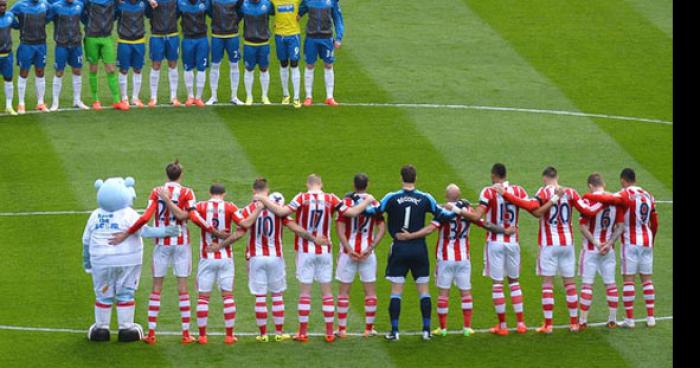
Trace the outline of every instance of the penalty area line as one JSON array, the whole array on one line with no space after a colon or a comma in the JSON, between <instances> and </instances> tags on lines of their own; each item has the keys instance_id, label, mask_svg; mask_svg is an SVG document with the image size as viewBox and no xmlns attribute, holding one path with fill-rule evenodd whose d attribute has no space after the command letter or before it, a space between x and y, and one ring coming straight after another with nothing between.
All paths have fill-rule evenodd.
<instances>
[{"instance_id":1,"label":"penalty area line","mask_svg":"<svg viewBox=\"0 0 700 368\"><path fill-rule=\"evenodd\" d=\"M86 334L87 330L64 328L51 328L23 326L0 325L0 330L31 332L64 333L77 334ZM159 331L157 335L177 336L181 335L182 331ZM402 335L407 336L418 336L422 335L422 331L407 331L399 333ZM258 332L236 332L236 336L259 336ZM587 327L603 327L607 325L607 322L598 322L594 323L589 323ZM669 321L673 320L673 316L665 316L661 317L657 317L655 321ZM224 332L217 331L207 332L208 335L217 336L225 336ZM449 330L447 334L454 335L462 334L462 330ZM554 325L553 329L568 329L570 325ZM325 336L325 333L319 332L311 332L308 336ZM348 332L348 336L363 336L363 333L357 332ZM475 329L475 333L488 333L490 329ZM647 319L636 319L635 322L645 322ZM534 331L537 327L530 327L527 331ZM515 331L515 328L510 328L509 331ZM112 331L112 333L117 333L117 331Z\"/></svg>"}]
</instances>

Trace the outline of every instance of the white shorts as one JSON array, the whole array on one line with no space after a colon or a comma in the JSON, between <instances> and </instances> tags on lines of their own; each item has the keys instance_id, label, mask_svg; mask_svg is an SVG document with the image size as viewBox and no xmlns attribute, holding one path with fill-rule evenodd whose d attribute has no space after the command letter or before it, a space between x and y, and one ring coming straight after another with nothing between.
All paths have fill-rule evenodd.
<instances>
[{"instance_id":1,"label":"white shorts","mask_svg":"<svg viewBox=\"0 0 700 368\"><path fill-rule=\"evenodd\" d=\"M161 245L156 245L153 252L153 258L152 269L153 277L165 277L169 266L173 265L173 274L177 277L188 277L191 275L192 255L191 247L188 243L184 245L171 245L167 246Z\"/></svg>"},{"instance_id":2,"label":"white shorts","mask_svg":"<svg viewBox=\"0 0 700 368\"><path fill-rule=\"evenodd\" d=\"M566 278L570 278L575 276L576 263L575 258L575 251L573 245L559 246L561 245L555 245L553 246L543 246L539 247L539 253L536 267L538 276L554 276L559 275Z\"/></svg>"},{"instance_id":3,"label":"white shorts","mask_svg":"<svg viewBox=\"0 0 700 368\"><path fill-rule=\"evenodd\" d=\"M623 244L621 251L621 271L623 275L634 275L638 274L649 275L653 273L653 247L646 247L639 245L635 245Z\"/></svg>"},{"instance_id":4,"label":"white shorts","mask_svg":"<svg viewBox=\"0 0 700 368\"><path fill-rule=\"evenodd\" d=\"M377 266L376 255L373 253L368 256L366 260L362 261L354 261L348 254L341 252L338 257L338 261L335 279L343 283L353 283L356 273L359 273L361 282L366 283L375 282L376 280Z\"/></svg>"},{"instance_id":5,"label":"white shorts","mask_svg":"<svg viewBox=\"0 0 700 368\"><path fill-rule=\"evenodd\" d=\"M234 271L235 273L234 263L232 258L225 258L221 259L199 259L198 270L196 278L196 284L199 293L207 293L211 292L215 283L217 283L220 289L226 291L233 291L234 279Z\"/></svg>"},{"instance_id":6,"label":"white shorts","mask_svg":"<svg viewBox=\"0 0 700 368\"><path fill-rule=\"evenodd\" d=\"M520 260L520 246L516 243L512 244L508 243L495 242L487 241L484 251L484 267L483 276L487 276L496 281L503 281L504 275L510 278L519 278L521 261Z\"/></svg>"},{"instance_id":7,"label":"white shorts","mask_svg":"<svg viewBox=\"0 0 700 368\"><path fill-rule=\"evenodd\" d=\"M97 299L111 299L116 302L115 298L121 301L129 301L134 299L134 294L138 287L141 273L141 265L123 266L103 266L93 265L92 272L93 285L95 293Z\"/></svg>"},{"instance_id":8,"label":"white shorts","mask_svg":"<svg viewBox=\"0 0 700 368\"><path fill-rule=\"evenodd\" d=\"M461 290L471 290L471 263L469 260L455 261L451 261L437 260L436 265L436 286L441 289L449 289L453 283Z\"/></svg>"},{"instance_id":9,"label":"white shorts","mask_svg":"<svg viewBox=\"0 0 700 368\"><path fill-rule=\"evenodd\" d=\"M297 252L296 265L296 277L299 282L309 284L315 281L322 283L328 283L332 281L332 271L333 265L332 254L328 253L318 254L313 254Z\"/></svg>"},{"instance_id":10,"label":"white shorts","mask_svg":"<svg viewBox=\"0 0 700 368\"><path fill-rule=\"evenodd\" d=\"M250 258L248 262L249 289L252 295L265 295L268 293L279 293L285 291L287 287L286 279L285 263L283 257L265 256L255 256Z\"/></svg>"},{"instance_id":11,"label":"white shorts","mask_svg":"<svg viewBox=\"0 0 700 368\"><path fill-rule=\"evenodd\" d=\"M601 275L601 276L605 285L616 283L615 274L616 261L615 252L612 248L608 253L602 255L597 251L583 250L580 252L579 263L579 275L582 279L582 282L586 284L593 284L597 273Z\"/></svg>"}]
</instances>

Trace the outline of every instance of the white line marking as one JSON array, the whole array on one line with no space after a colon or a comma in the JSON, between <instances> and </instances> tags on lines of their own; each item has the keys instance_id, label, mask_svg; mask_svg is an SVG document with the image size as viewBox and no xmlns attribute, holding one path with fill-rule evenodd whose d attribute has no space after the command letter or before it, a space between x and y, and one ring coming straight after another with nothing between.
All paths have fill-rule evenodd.
<instances>
[{"instance_id":1,"label":"white line marking","mask_svg":"<svg viewBox=\"0 0 700 368\"><path fill-rule=\"evenodd\" d=\"M72 211L68 210L66 211L47 211L25 212L0 212L0 217L11 217L34 216L42 216L65 215L90 214L93 210L74 210ZM656 201L657 204L673 204L673 200L666 200L664 201ZM144 211L142 208L135 211L139 213L143 213Z\"/></svg>"},{"instance_id":2,"label":"white line marking","mask_svg":"<svg viewBox=\"0 0 700 368\"><path fill-rule=\"evenodd\" d=\"M0 330L11 330L16 331L39 332L62 333L83 334L87 334L87 328L83 330L79 329L57 328L32 327L24 326L0 325ZM178 336L181 335L181 331L158 331L158 335ZM408 331L404 332L400 332L401 335L414 336L422 335L422 331ZM259 336L257 332L238 332L234 333L238 336ZM588 323L588 327L601 327L606 326L607 322ZM657 317L655 321L666 321L673 320L673 316L666 316L662 317ZM224 332L217 331L207 332L208 335L219 336L225 335ZM568 329L570 325L554 325L553 329ZM308 336L325 336L325 333L319 332L311 332ZM357 332L348 332L348 336L363 336L363 333ZM475 333L488 333L490 329L475 329ZM450 330L447 334L462 334L462 330ZM645 322L647 319L637 319L636 322ZM528 331L534 331L537 327L529 327ZM510 331L515 331L515 328L511 328ZM112 331L112 333L117 333L117 331Z\"/></svg>"},{"instance_id":3,"label":"white line marking","mask_svg":"<svg viewBox=\"0 0 700 368\"><path fill-rule=\"evenodd\" d=\"M591 113L572 111L513 107L455 104L408 103L364 103L360 102L356 103L348 102L350 103L341 103L340 106L355 107L382 107L405 108L432 109L454 109L509 112L515 112L535 114L567 116L594 118L601 118L613 120L649 123L668 125L673 125L673 122L659 119L616 115L597 113ZM71 112L84 111L73 108L66 109L62 108L55 112ZM158 104L156 108L172 108L172 105L164 104ZM31 110L25 114L45 114L46 112ZM233 107L231 104L221 104L217 106L226 106ZM312 106L325 106L324 104L318 103ZM271 106L282 106L281 104L275 103ZM105 110L114 108L110 107L104 107ZM5 113L0 116L10 116ZM255 106L264 106L256 103Z\"/></svg>"}]
</instances>

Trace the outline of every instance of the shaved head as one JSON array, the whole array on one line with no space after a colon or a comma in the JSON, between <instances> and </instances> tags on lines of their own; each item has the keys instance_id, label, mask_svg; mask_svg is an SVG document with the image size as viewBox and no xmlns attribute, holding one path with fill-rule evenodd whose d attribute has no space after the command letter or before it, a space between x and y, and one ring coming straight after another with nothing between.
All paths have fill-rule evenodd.
<instances>
[{"instance_id":1,"label":"shaved head","mask_svg":"<svg viewBox=\"0 0 700 368\"><path fill-rule=\"evenodd\" d=\"M314 173L311 173L307 178L307 187L309 190L314 189L320 189L322 186L322 180L320 176Z\"/></svg>"},{"instance_id":2,"label":"shaved head","mask_svg":"<svg viewBox=\"0 0 700 368\"><path fill-rule=\"evenodd\" d=\"M452 202L459 200L461 196L461 190L456 184L452 183L446 187L446 194L445 194L447 201Z\"/></svg>"}]
</instances>

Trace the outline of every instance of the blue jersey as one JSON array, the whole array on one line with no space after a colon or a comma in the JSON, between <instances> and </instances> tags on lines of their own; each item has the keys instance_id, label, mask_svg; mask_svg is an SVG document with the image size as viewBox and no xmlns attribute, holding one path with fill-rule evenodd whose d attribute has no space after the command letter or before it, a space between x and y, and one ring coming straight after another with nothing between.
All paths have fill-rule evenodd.
<instances>
[{"instance_id":1,"label":"blue jersey","mask_svg":"<svg viewBox=\"0 0 700 368\"><path fill-rule=\"evenodd\" d=\"M274 7L269 0L259 0L257 3L249 0L244 0L240 8L240 12L244 22L244 43L251 45L255 45L268 44L271 34L269 26L269 16L274 14Z\"/></svg>"},{"instance_id":2,"label":"blue jersey","mask_svg":"<svg viewBox=\"0 0 700 368\"><path fill-rule=\"evenodd\" d=\"M407 190L403 189L395 192L389 193L383 198L378 206L368 207L365 211L365 215L370 216L380 213L386 213L388 217L387 222L389 234L394 238L394 244L417 242L424 243L424 238L407 241L399 241L395 239L395 234L401 232L404 228L409 232L416 232L425 227L426 215L430 213L439 219L450 219L454 217L456 213L442 209L430 194L422 192L418 190Z\"/></svg>"},{"instance_id":3,"label":"blue jersey","mask_svg":"<svg viewBox=\"0 0 700 368\"><path fill-rule=\"evenodd\" d=\"M118 22L117 25L117 33L119 37L119 42L126 43L144 43L145 29L145 24L144 20L146 7L150 7L145 0L126 0L124 1L120 1L117 7L115 16Z\"/></svg>"},{"instance_id":4,"label":"blue jersey","mask_svg":"<svg viewBox=\"0 0 700 368\"><path fill-rule=\"evenodd\" d=\"M309 15L306 27L306 31L307 37L316 38L333 38L333 29L335 29L335 40L342 41L344 34L344 24L341 9L339 4L339 0L302 0L299 9L299 16L301 17L308 13Z\"/></svg>"},{"instance_id":5,"label":"blue jersey","mask_svg":"<svg viewBox=\"0 0 700 368\"><path fill-rule=\"evenodd\" d=\"M112 34L115 18L117 4L117 0L84 0L85 10L82 15L81 19L85 26L85 33L87 37L108 37Z\"/></svg>"},{"instance_id":6,"label":"blue jersey","mask_svg":"<svg viewBox=\"0 0 700 368\"><path fill-rule=\"evenodd\" d=\"M51 6L53 12L54 32L54 40L59 47L76 47L81 45L82 41L82 34L80 24L80 19L81 15L84 10L84 5L82 1L76 0L69 2L65 0L53 0Z\"/></svg>"},{"instance_id":7,"label":"blue jersey","mask_svg":"<svg viewBox=\"0 0 700 368\"><path fill-rule=\"evenodd\" d=\"M7 10L3 15L0 15L0 56L5 56L12 52L12 40L11 29L18 27L18 23L17 19L13 13Z\"/></svg>"},{"instance_id":8,"label":"blue jersey","mask_svg":"<svg viewBox=\"0 0 700 368\"><path fill-rule=\"evenodd\" d=\"M46 24L53 18L53 12L49 3L45 0L23 0L14 4L10 10L17 18L18 22L16 26L20 31L20 42L29 45L45 44L46 40Z\"/></svg>"},{"instance_id":9,"label":"blue jersey","mask_svg":"<svg viewBox=\"0 0 700 368\"><path fill-rule=\"evenodd\" d=\"M206 18L211 6L210 0L178 0L177 5L178 14L181 20L181 27L184 38L198 38L207 36L208 27L207 25Z\"/></svg>"}]
</instances>

